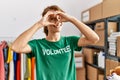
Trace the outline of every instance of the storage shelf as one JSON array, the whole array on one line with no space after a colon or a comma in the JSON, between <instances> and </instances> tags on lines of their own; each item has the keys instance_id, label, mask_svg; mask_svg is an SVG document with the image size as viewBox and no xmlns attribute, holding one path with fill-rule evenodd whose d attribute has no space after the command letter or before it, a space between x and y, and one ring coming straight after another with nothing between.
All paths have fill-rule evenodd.
<instances>
[{"instance_id":1,"label":"storage shelf","mask_svg":"<svg viewBox=\"0 0 120 80\"><path fill-rule=\"evenodd\" d=\"M85 24L90 25L90 24L94 24L100 22L105 22L106 19L111 22L119 22L120 20L120 14L118 15L117 15L105 18L96 20L94 21L89 22L85 22Z\"/></svg>"},{"instance_id":2,"label":"storage shelf","mask_svg":"<svg viewBox=\"0 0 120 80\"><path fill-rule=\"evenodd\" d=\"M107 53L106 58L118 61L120 62L120 57L108 54Z\"/></svg>"},{"instance_id":3,"label":"storage shelf","mask_svg":"<svg viewBox=\"0 0 120 80\"><path fill-rule=\"evenodd\" d=\"M104 44L106 44L104 46L90 45L85 46L84 48L97 49L101 50L105 52L105 61L107 59L114 60L120 62L120 57L112 55L111 56L108 52L109 45L108 38L108 31L109 27L108 29L108 23L111 22L116 22L117 24L117 32L120 32L120 14L118 15L117 15L105 18L92 21L84 23L87 25L93 30L95 29L95 27L96 23L103 22L104 22L104 42L105 40ZM102 68L94 64L91 64L87 62L85 62L87 66L88 65L91 66L99 70L104 72L105 78L104 76L104 80L106 80L106 75L107 77L106 73L106 69L104 68ZM106 61L105 64L106 66Z\"/></svg>"},{"instance_id":4,"label":"storage shelf","mask_svg":"<svg viewBox=\"0 0 120 80\"><path fill-rule=\"evenodd\" d=\"M108 18L108 21L114 21L119 22L120 20L120 15L114 15L116 16L112 16Z\"/></svg>"},{"instance_id":5,"label":"storage shelf","mask_svg":"<svg viewBox=\"0 0 120 80\"><path fill-rule=\"evenodd\" d=\"M87 61L86 64L98 69L102 71L105 71L105 69L97 66L98 65L88 63Z\"/></svg>"},{"instance_id":6,"label":"storage shelf","mask_svg":"<svg viewBox=\"0 0 120 80\"><path fill-rule=\"evenodd\" d=\"M104 46L100 46L92 45L88 45L84 47L86 48L97 49L103 50L104 52L105 48Z\"/></svg>"},{"instance_id":7,"label":"storage shelf","mask_svg":"<svg viewBox=\"0 0 120 80\"><path fill-rule=\"evenodd\" d=\"M99 22L103 22L107 19L102 18L104 19L101 19L89 22L85 22L85 24L90 25L90 24L94 24Z\"/></svg>"}]
</instances>

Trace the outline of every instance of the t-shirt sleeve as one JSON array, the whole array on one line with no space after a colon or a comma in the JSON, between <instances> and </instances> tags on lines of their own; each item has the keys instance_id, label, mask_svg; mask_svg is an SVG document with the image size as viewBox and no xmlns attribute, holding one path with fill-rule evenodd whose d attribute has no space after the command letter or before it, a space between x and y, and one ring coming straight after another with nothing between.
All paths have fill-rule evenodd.
<instances>
[{"instance_id":1,"label":"t-shirt sleeve","mask_svg":"<svg viewBox=\"0 0 120 80\"><path fill-rule=\"evenodd\" d=\"M35 57L35 50L36 40L32 40L28 42L28 44L30 47L32 51L30 52L32 53L27 53L27 57L30 58Z\"/></svg>"},{"instance_id":2,"label":"t-shirt sleeve","mask_svg":"<svg viewBox=\"0 0 120 80\"><path fill-rule=\"evenodd\" d=\"M80 38L79 36L71 36L71 42L76 52L77 51L81 51L82 47L80 47L78 46L78 42Z\"/></svg>"}]
</instances>

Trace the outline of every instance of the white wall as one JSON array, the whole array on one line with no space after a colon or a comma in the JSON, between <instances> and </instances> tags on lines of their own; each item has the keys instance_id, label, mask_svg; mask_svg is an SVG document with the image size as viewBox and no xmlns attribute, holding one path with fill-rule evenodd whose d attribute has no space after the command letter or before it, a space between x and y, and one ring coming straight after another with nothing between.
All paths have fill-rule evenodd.
<instances>
[{"instance_id":1,"label":"white wall","mask_svg":"<svg viewBox=\"0 0 120 80\"><path fill-rule=\"evenodd\" d=\"M4 36L5 37L16 37L24 31L30 27L37 21L40 19L41 15L41 13L46 6L51 5L53 4L58 5L69 14L74 16L80 20L81 11L82 11L96 4L101 2L101 0L83 0L85 1L81 0L0 0L0 37ZM69 23L66 23L62 26L64 26L62 30L62 35L80 35L80 33L77 29L77 28L73 26L73 25ZM42 29L38 31L34 36L34 38L44 37L45 36Z\"/></svg>"}]
</instances>

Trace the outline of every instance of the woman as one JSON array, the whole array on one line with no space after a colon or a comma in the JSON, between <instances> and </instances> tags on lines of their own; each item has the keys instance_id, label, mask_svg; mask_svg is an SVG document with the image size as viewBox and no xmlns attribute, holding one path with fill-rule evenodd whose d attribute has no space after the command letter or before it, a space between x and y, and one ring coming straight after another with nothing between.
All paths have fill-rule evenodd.
<instances>
[{"instance_id":1,"label":"woman","mask_svg":"<svg viewBox=\"0 0 120 80\"><path fill-rule=\"evenodd\" d=\"M87 45L87 44L96 43L99 39L98 35L86 25L84 24L74 17L69 15L57 6L55 5L51 5L53 6L47 6L49 7L45 8L42 14L42 18L36 23L34 25L24 32L13 42L12 47L13 50L19 53L25 53L29 56L27 57L35 57L36 59L36 70L37 80L76 80L76 75L74 59L74 50L79 48L80 49L82 48L80 47ZM63 24L65 22L70 22L76 26L74 27L77 27L85 37L80 38L80 37L75 36L71 36L65 37L60 35L61 30L62 26L62 22ZM42 29L40 28L44 27L44 31L46 35L46 37L42 39L35 39L30 41L31 38L37 30Z\"/></svg>"}]
</instances>

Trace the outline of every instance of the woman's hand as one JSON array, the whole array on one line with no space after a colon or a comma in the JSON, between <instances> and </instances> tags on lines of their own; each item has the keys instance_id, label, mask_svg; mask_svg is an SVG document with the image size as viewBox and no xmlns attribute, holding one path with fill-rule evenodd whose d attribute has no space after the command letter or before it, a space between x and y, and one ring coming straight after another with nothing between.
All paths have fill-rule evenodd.
<instances>
[{"instance_id":1,"label":"woman's hand","mask_svg":"<svg viewBox=\"0 0 120 80\"><path fill-rule=\"evenodd\" d=\"M53 11L48 11L42 18L42 19L38 22L44 26L55 25L55 21L54 20L50 21L50 16L54 16L55 17L54 13L55 14Z\"/></svg>"},{"instance_id":2,"label":"woman's hand","mask_svg":"<svg viewBox=\"0 0 120 80\"><path fill-rule=\"evenodd\" d=\"M47 26L54 25L54 26L59 23L64 22L68 22L72 20L74 18L66 13L59 11L48 11L42 18L39 22L41 24L43 25L41 26Z\"/></svg>"},{"instance_id":3,"label":"woman's hand","mask_svg":"<svg viewBox=\"0 0 120 80\"><path fill-rule=\"evenodd\" d=\"M61 18L60 17L61 22L68 22L72 20L73 16L71 16L64 12L58 11L56 11L56 14L60 16Z\"/></svg>"}]
</instances>

